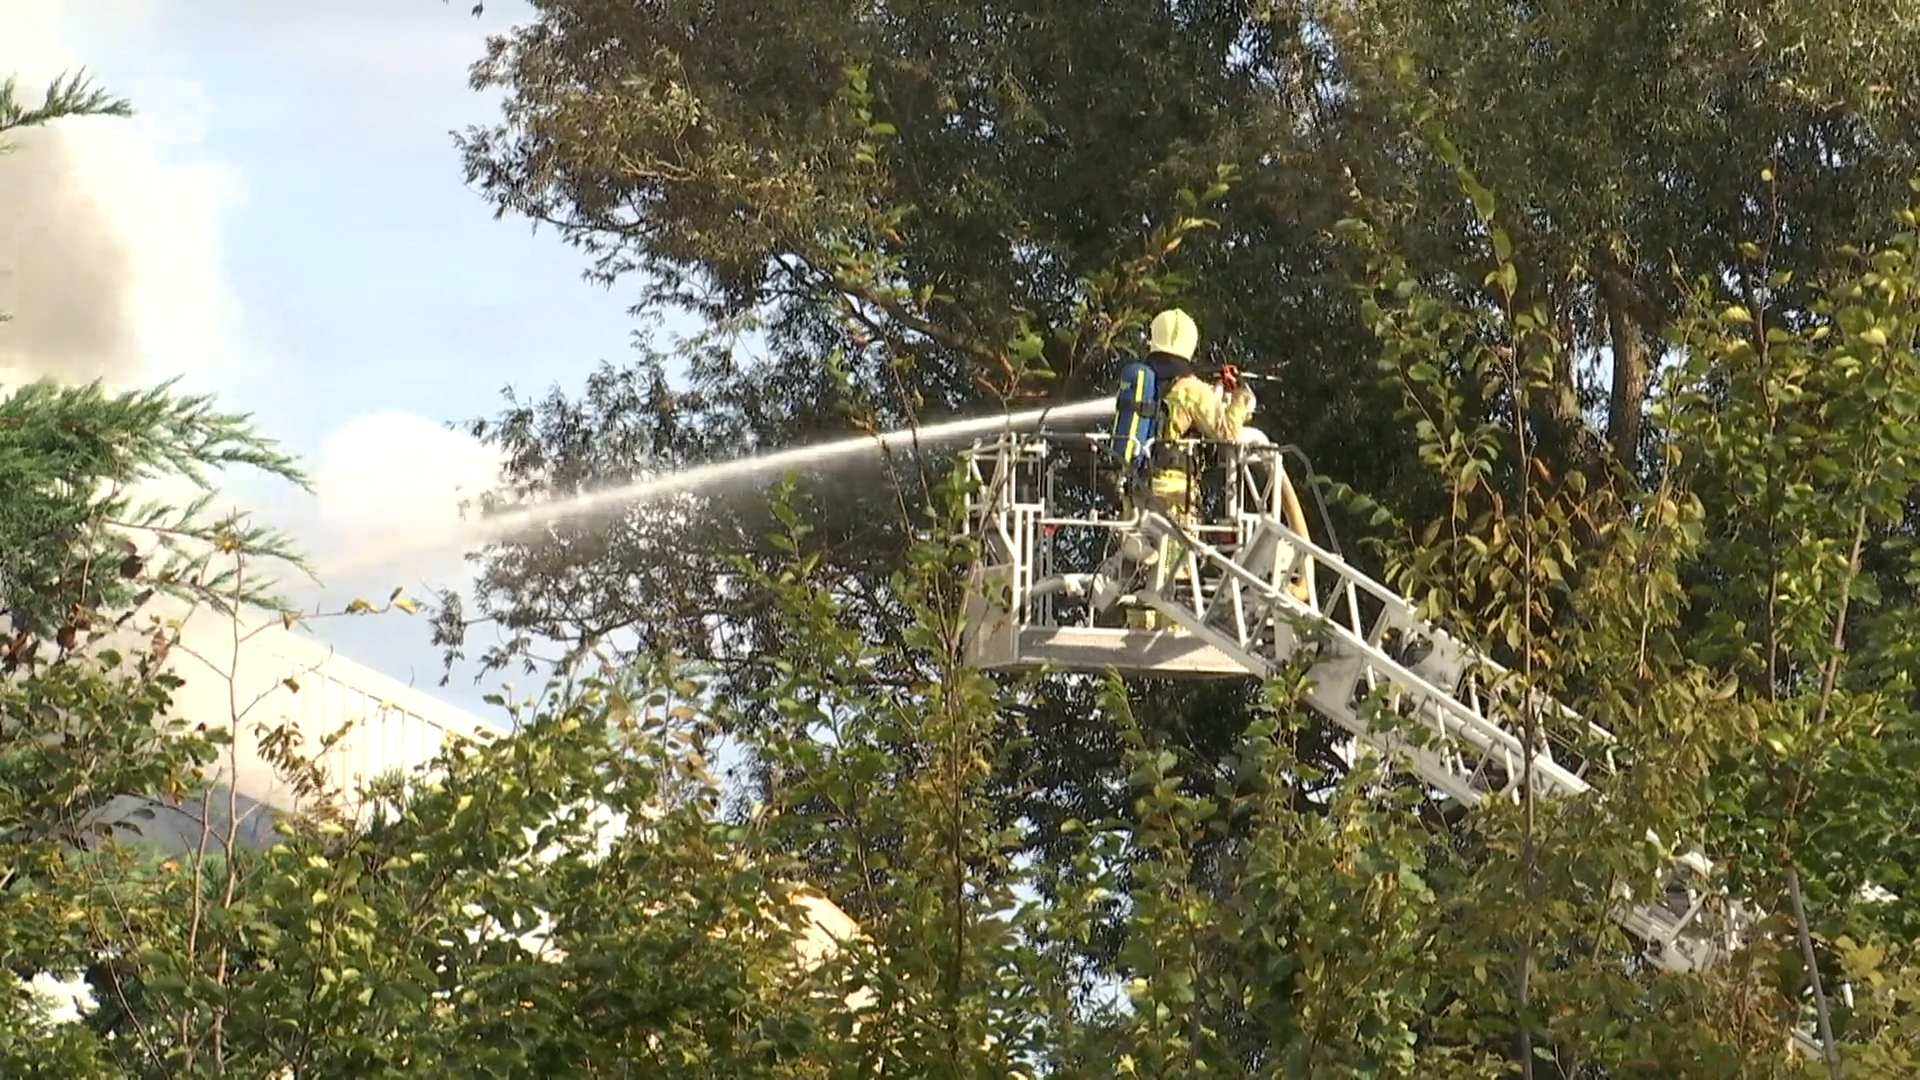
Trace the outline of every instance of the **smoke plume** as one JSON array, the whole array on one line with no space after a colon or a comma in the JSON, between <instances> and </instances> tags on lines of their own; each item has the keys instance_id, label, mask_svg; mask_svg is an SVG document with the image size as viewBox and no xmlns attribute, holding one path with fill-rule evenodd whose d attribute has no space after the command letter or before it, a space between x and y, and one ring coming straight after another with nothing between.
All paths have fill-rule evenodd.
<instances>
[{"instance_id":1,"label":"smoke plume","mask_svg":"<svg viewBox=\"0 0 1920 1080\"><path fill-rule=\"evenodd\" d=\"M128 313L135 272L128 248L112 220L76 175L76 160L57 121L55 127L7 133L10 150L0 154L0 310L11 317L0 325L0 383L17 383L47 376L68 383L120 379L139 367L138 346Z\"/></svg>"}]
</instances>

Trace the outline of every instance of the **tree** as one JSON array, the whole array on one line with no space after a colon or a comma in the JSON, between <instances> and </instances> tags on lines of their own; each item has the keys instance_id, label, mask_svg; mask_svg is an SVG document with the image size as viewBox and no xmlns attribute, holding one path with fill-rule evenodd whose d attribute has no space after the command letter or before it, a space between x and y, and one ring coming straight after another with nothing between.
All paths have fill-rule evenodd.
<instances>
[{"instance_id":1,"label":"tree","mask_svg":"<svg viewBox=\"0 0 1920 1080\"><path fill-rule=\"evenodd\" d=\"M115 822L99 813L120 794L181 796L193 789L220 736L169 714L170 693L179 684L159 663L168 635L136 657L98 651L89 644L128 622L145 597L159 591L219 602L271 602L271 593L220 573L218 553L291 559L284 538L237 515L209 517L211 493L183 508L140 498L142 484L178 477L207 486L207 471L246 464L304 485L292 462L250 428L246 417L220 412L204 397L177 395L169 387L119 394L41 382L15 389L0 404L0 598L6 613L0 660L0 834L6 835L10 856L0 873L0 947L14 976L70 972L91 963L93 941L87 923L101 881L110 895L129 864L115 852L86 853ZM32 997L11 984L0 1008L0 1056L10 1074L45 1071L92 1075L107 1066L104 1052L68 1026L48 1030ZM130 106L77 76L56 78L37 107L24 103L12 78L0 85L0 133L83 115L129 116Z\"/></svg>"},{"instance_id":2,"label":"tree","mask_svg":"<svg viewBox=\"0 0 1920 1080\"><path fill-rule=\"evenodd\" d=\"M495 746L449 746L435 775L379 785L373 822L321 811L284 821L282 841L261 852L224 837L180 851L156 851L100 808L119 794L198 800L212 797L200 772L228 736L220 717L179 718L171 700L181 683L164 662L179 627L138 622L147 592L166 588L230 614L271 604L248 561L288 554L279 535L234 518L205 523L196 510L139 509L126 487L237 461L301 483L301 473L240 418L162 389L121 394L35 383L0 404L0 461L8 465L0 528L14 557L3 582L22 639L59 622L57 650L24 646L0 691L0 822L13 857L0 875L1 948L18 977L84 972L93 1003L81 1022L54 1022L23 988L0 1004L0 1059L9 1075L111 1076L252 1075L414 1075L419 1069L592 1076L620 1061L666 1075L816 1076L804 1055L845 992L793 966L793 886L710 812L718 794L693 757L667 749L688 737L684 705L647 698L654 686L642 672L572 687ZM128 657L96 644L129 623L152 639ZM645 826L608 835L595 810ZM551 923L544 942L527 936L541 908ZM278 756L290 771L302 767L297 746Z\"/></svg>"},{"instance_id":3,"label":"tree","mask_svg":"<svg viewBox=\"0 0 1920 1080\"><path fill-rule=\"evenodd\" d=\"M1349 458L1383 482L1347 510L1373 530L1364 555L1439 622L1613 734L1519 716L1526 743L1552 742L1592 765L1603 798L1436 816L1404 777L1333 767L1326 726L1303 705L1308 656L1273 680L1183 691L1083 678L992 679L960 663L958 612L973 541L955 510L961 483L935 454L883 461L887 484L787 484L762 504L698 498L606 525L562 525L497 551L486 582L518 630L566 639L569 678L506 739L447 748L431 776L379 786L375 818L299 818L273 850L149 865L40 840L5 925L34 964L91 963L104 999L83 1026L0 1019L8 1064L88 1075L296 1074L848 1075L1803 1076L1783 1046L1812 984L1821 1026L1857 1075L1912 1074L1912 901L1864 902L1862 884L1905 884L1915 853L1895 828L1912 809L1910 422L1920 294L1915 209L1847 227L1784 195L1761 232L1716 217L1749 273L1711 243L1677 251L1670 280L1621 264L1609 289L1561 291L1567 269L1613 237L1644 251L1669 210L1649 192L1560 195L1532 145L1594 153L1613 185L1637 181L1631 143L1551 139L1567 99L1500 78L1484 40L1550 57L1616 55L1600 14L1544 25L1474 8L1473 39L1421 12L1349 5L1345 22L1225 8L946 6L760 13L668 4L635 11L553 0L482 68L510 82L506 125L469 136L469 164L505 207L558 222L615 277L632 270L709 319L686 402L654 363L600 375L587 394L511 409L502 434L525 492L580 489L624 471L796 436L841 405L876 424L1058 385L1085 393L1140 315L1167 296L1246 299L1295 257L1306 267L1281 290L1310 359L1272 365L1331 389L1330 415L1366 416L1394 437ZM41 635L83 628L67 606L128 604L109 525L135 519L98 482L132 477L102 417L161 447L168 423L204 433L148 461L291 464L169 397L41 390L22 397L24 482L19 593ZM98 776L149 786L155 777L45 756L46 724L71 715L130 736L87 743L142 764L168 684L22 648L14 758L0 791L60 822ZM1652 973L1608 917L1621 888L1645 900L1667 859L1669 848L1701 843L1772 917L1733 963L1691 978ZM1605 455L1572 422L1568 377L1600 342L1653 336L1670 354L1643 417L1629 362ZM1643 135L1738 192L1706 159L1751 135L1734 106L1691 128L1629 80L1593 129ZM808 973L792 971L791 882L811 880L858 915L864 934ZM704 760L724 734L747 752L756 782L726 811ZM1467 106L1492 99L1537 139L1502 148ZM1730 60L1675 76L1720 96L1759 74ZM1237 327L1227 352L1263 363L1289 338ZM1382 380L1314 365L1360 341ZM1129 130L1190 143L1146 163L1129 154ZM1845 190L1848 212L1885 203L1879 170ZM195 568L133 572L209 591L211 554ZM1773 101L1778 128L1852 123ZM268 545L237 526L210 535L217 555ZM1875 60L1799 14L1811 40L1843 57ZM1639 297L1625 338L1614 336L1623 282ZM737 343L764 329L765 362L741 365ZM1901 154L1897 123L1872 129L1875 153ZM1825 1000L1841 975L1859 988L1852 1008ZM640 645L596 658L600 640L626 631ZM604 853L597 811L626 819Z\"/></svg>"},{"instance_id":4,"label":"tree","mask_svg":"<svg viewBox=\"0 0 1920 1080\"><path fill-rule=\"evenodd\" d=\"M1505 222L1531 303L1540 303L1571 348L1540 408L1556 423L1555 441L1575 438L1585 417L1601 418L1613 458L1631 471L1643 468L1643 414L1666 328L1689 300L1680 284L1708 274L1729 276L1747 300L1764 291L1783 320L1798 320L1816 294L1805 290L1843 245L1883 237L1906 195L1902 182L1916 164L1915 129L1894 88L1911 83L1912 44L1920 24L1853 4L1821 2L1778 4L1763 11L1722 3L1683 5L1595 4L1554 12L1478 3L1441 7L1389 1L1316 7L1339 51L1347 93L1398 103L1405 126L1440 121L1474 171L1512 210ZM1422 202L1439 224L1414 256L1424 272L1453 263L1474 227L1448 192L1447 164L1428 157ZM1765 263L1741 257L1742 246L1758 241L1768 248ZM1769 284L1769 274L1789 268L1795 279ZM1384 195L1387 176L1367 178Z\"/></svg>"},{"instance_id":5,"label":"tree","mask_svg":"<svg viewBox=\"0 0 1920 1080\"><path fill-rule=\"evenodd\" d=\"M212 493L183 508L134 500L141 483L174 475L206 480L201 470L244 463L303 484L299 471L240 416L218 412L206 398L176 396L166 388L109 395L97 386L66 388L36 382L0 401L0 590L8 607L5 676L0 679L0 826L13 857L0 876L4 950L14 974L65 973L87 967L99 944L94 924L137 872L127 853L99 845L121 822L101 812L120 795L186 798L202 786L199 770L211 760L226 733L172 714L169 702L180 681L162 663L171 639L167 628L132 621L145 598L160 590L219 604L272 602L271 593L221 568L222 553L291 558L282 537L237 515L213 519L204 512ZM41 1029L20 1000L9 998L3 1016L5 1052L23 1069L49 1047L30 1036ZM152 642L129 655L93 645L130 625L147 630ZM48 1037L64 1051L81 1053L72 1035L63 1031ZM66 1059L73 1067L101 1065L97 1045L87 1057Z\"/></svg>"},{"instance_id":6,"label":"tree","mask_svg":"<svg viewBox=\"0 0 1920 1080\"><path fill-rule=\"evenodd\" d=\"M1899 107L1913 27L1858 6L1805 3L1757 13L1714 3L1673 10L1602 4L1552 14L1500 5L1358 5L948 4L783 10L672 3L631 10L559 0L490 44L474 82L507 94L501 120L461 139L469 175L499 211L549 225L588 256L594 278L630 288L640 314L684 310L702 329L567 391L520 399L472 430L507 450L517 494L564 494L646 471L800 441L852 423L889 426L955 409L992 409L1034 387L1064 399L1101 390L1138 317L1173 299L1198 313L1214 354L1282 379L1263 389L1264 427L1304 444L1318 467L1417 523L1451 514L1452 486L1420 459L1420 440L1365 360L1378 346L1349 284L1367 265L1333 235L1340 219L1359 211L1435 294L1487 315L1484 201L1499 191L1516 301L1557 335L1551 388L1528 394L1529 457L1584 499L1630 505L1663 475L1646 415L1660 355L1702 276L1738 282L1742 303L1764 295L1784 329L1810 325L1820 272L1842 266L1841 246L1887 236L1914 151L1909 112ZM761 659L782 653L771 597L734 571L728 556L749 552L764 571L781 557L762 540L781 528L756 499L719 498L555 527L495 548L481 563L476 604L443 607L441 638L457 651L471 625L498 620L508 633L487 662L508 665L550 640L562 654L598 640L715 659L744 695L776 678ZM1003 758L1001 806L1036 854L1065 857L1061 827L1123 811L1123 739L1086 680L1051 679L1023 701L1030 739ZM910 513L943 465L930 456L812 480L803 506L851 621L893 646L905 618L887 584L909 545ZM1260 697L1252 684L1142 687L1137 716L1208 761L1230 753ZM1467 381L1460 406L1478 422L1509 422L1501 393ZM1568 545L1584 561L1609 543L1600 517L1576 513ZM1382 539L1388 526L1336 508L1343 539ZM1309 727L1300 756L1337 772L1326 730ZM1869 560L1882 595L1908 587ZM1092 951L1112 961L1120 936L1111 926ZM1370 546L1349 543L1355 559L1384 570ZM1189 795L1219 778L1188 770Z\"/></svg>"},{"instance_id":7,"label":"tree","mask_svg":"<svg viewBox=\"0 0 1920 1080\"><path fill-rule=\"evenodd\" d=\"M475 80L510 92L505 121L463 139L471 176L502 210L550 224L591 255L597 277L636 283L642 303L683 306L709 327L679 353L691 370L685 387L668 382L665 354L595 375L581 396L519 401L475 431L508 451L516 488L553 495L848 426L892 427L928 413L992 408L1048 385L1075 396L1097 392L1120 347L1163 299L1192 291L1184 267L1235 176L1219 168L1268 134L1224 129L1264 94L1259 77L1225 56L1239 17L1226 9L1181 15L1131 2L1061 10L1045 5L896 8L873 18L831 7L771 17L758 10L675 5L629 12L561 4L491 46ZM561 653L597 640L713 657L750 693L770 677L753 658L773 654L767 596L744 588L725 555L751 552L763 568L779 556L760 540L778 528L754 500L701 501L697 523L648 511L540 530L538 543L508 545L480 572L476 606L446 598L442 639L458 650L471 623L499 620L508 640L486 660L504 665L550 640ZM904 618L883 583L909 542L899 502L915 503L944 464L915 458L814 480L821 486L813 518L856 618L878 643L889 641ZM1082 819L1097 816L1117 757L1110 733L1082 739L1087 688L1055 683L1038 691L1033 762L1060 766L1055 793L1038 792L1011 815L1070 803ZM1244 722L1246 689L1170 704L1207 743Z\"/></svg>"},{"instance_id":8,"label":"tree","mask_svg":"<svg viewBox=\"0 0 1920 1080\"><path fill-rule=\"evenodd\" d=\"M1204 116L1219 89L1181 69L1187 55L1163 56L1156 40L1176 30L1152 5L1124 4L1062 12L1042 4L990 9L901 8L872 19L831 6L773 17L750 5L710 11L685 3L629 12L561 7L491 46L474 79L512 92L506 122L463 139L470 175L501 209L551 224L592 256L597 277L639 281L642 303L686 307L710 327L685 349L691 385L670 387L659 356L596 377L582 399L516 403L497 422L476 428L509 451L518 484L559 492L753 446L785 443L853 423L894 427L927 411L967 410L1032 394L1040 368L1074 393L1099 385L1116 341L1162 293L1182 286L1163 261L1199 222L1199 202L1225 193L1214 163L1185 160L1183 123ZM481 577L479 617L571 644L620 629L700 650L707 616L757 604L707 598L725 568L699 553L752 549L776 524L746 508L709 509L710 535L627 522L577 538L577 553L551 544ZM832 493L846 515L824 526L862 550L855 562L899 559L904 537L864 523L898 521L892 498L854 476ZM644 593L687 596L685 608L638 615L626 574L648 581ZM1092 158L1011 154L1011 146L1093 146ZM1166 102L1148 131L1137 126L1149 87ZM621 566L620 574L581 576L572 569L589 559ZM446 635L458 646L466 612L451 610Z\"/></svg>"},{"instance_id":9,"label":"tree","mask_svg":"<svg viewBox=\"0 0 1920 1080\"><path fill-rule=\"evenodd\" d=\"M1711 276L1687 284L1687 312L1667 333L1674 356L1653 415L1656 483L1628 497L1588 490L1579 469L1557 473L1534 456L1533 401L1553 393L1562 340L1541 304L1525 302L1495 200L1466 174L1482 223L1486 272L1481 303L1457 306L1424 290L1398 257L1381 262L1370 307L1428 460L1452 479L1453 513L1408 531L1390 572L1450 625L1494 641L1504 662L1613 727L1632 770L1605 779L1636 811L1620 824L1719 852L1735 888L1777 915L1761 928L1786 948L1778 978L1788 996L1831 989L1842 966L1899 951L1911 932L1910 899L1874 897L1864 887L1907 877L1896 823L1912 804L1907 636L1879 618L1910 626L1910 591L1881 593L1878 580L1905 581L1912 478L1899 470L1909 456L1915 209L1900 209L1884 243L1837 251L1833 270L1816 276L1797 320L1778 319L1770 290L1747 303ZM1588 834L1554 843L1568 816L1536 819L1529 806L1507 847L1518 856L1523 897L1555 876L1543 852L1604 851ZM1834 1029L1842 1042L1873 1043L1866 1060L1898 1073L1897 1023ZM1527 903L1516 993L1525 1005L1540 904ZM1506 419L1483 419L1463 406L1462 384L1509 410ZM1841 945L1818 977L1799 964L1818 940ZM1875 974L1872 1015L1911 992ZM1556 733L1590 759L1577 731Z\"/></svg>"},{"instance_id":10,"label":"tree","mask_svg":"<svg viewBox=\"0 0 1920 1080\"><path fill-rule=\"evenodd\" d=\"M246 848L203 811L201 836L183 851L154 850L110 804L121 795L207 802L215 797L201 772L246 715L178 717L170 652L182 648L179 622L153 617L149 603L159 592L239 618L266 610L279 626L296 620L272 595L276 562L303 568L283 536L241 515L209 516L216 472L244 464L305 486L300 470L244 418L167 387L123 393L37 382L0 400L0 596L7 606L6 675L0 682L0 826L11 856L0 870L0 951L21 980L84 974L82 1018L51 1017L43 996L10 980L0 1001L0 1071L18 1076L411 1075L420 1070L595 1074L609 1061L670 1075L818 1075L792 1059L813 1040L807 972L793 970L794 888L740 857L733 830L713 821L698 770L663 747L683 735L677 716L647 703L631 678L577 688L496 747L449 746L436 776L393 781L372 792L387 812L371 823L338 813L365 803L351 796L283 822L284 840L263 851ZM13 126L83 113L127 111L75 79L33 111L0 98L0 119ZM330 795L301 742L266 733L262 745L311 795ZM185 480L202 491L184 507L139 498L148 482ZM639 822L607 850L603 811ZM545 944L521 932L541 907L554 925Z\"/></svg>"},{"instance_id":11,"label":"tree","mask_svg":"<svg viewBox=\"0 0 1920 1080\"><path fill-rule=\"evenodd\" d=\"M713 819L700 775L665 745L686 727L647 700L644 679L590 680L521 714L511 738L448 746L428 774L377 785L374 814L360 820L292 819L278 845L239 854L234 885L175 866L133 912L143 947L103 965L125 993L105 1001L88 1024L113 1040L125 1075L409 1076L422 1071L508 1075L808 1076L819 1010L835 1005L831 984L794 969L790 943L801 928L786 885L762 863L743 858L735 829Z\"/></svg>"}]
</instances>

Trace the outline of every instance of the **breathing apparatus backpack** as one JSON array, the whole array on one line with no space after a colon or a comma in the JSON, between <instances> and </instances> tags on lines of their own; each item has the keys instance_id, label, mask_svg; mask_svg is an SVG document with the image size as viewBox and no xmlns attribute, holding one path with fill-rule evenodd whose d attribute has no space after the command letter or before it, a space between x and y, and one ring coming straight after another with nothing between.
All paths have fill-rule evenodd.
<instances>
[{"instance_id":1,"label":"breathing apparatus backpack","mask_svg":"<svg viewBox=\"0 0 1920 1080\"><path fill-rule=\"evenodd\" d=\"M1108 452L1110 464L1117 467L1124 481L1144 475L1150 466L1157 423L1162 413L1155 369L1145 358L1135 358L1121 368L1111 440Z\"/></svg>"}]
</instances>

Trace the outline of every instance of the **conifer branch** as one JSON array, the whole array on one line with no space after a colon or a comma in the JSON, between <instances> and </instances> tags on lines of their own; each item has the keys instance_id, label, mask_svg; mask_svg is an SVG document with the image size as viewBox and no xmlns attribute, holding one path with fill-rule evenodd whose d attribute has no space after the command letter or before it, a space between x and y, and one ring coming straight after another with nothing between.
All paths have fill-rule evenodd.
<instances>
[{"instance_id":1,"label":"conifer branch","mask_svg":"<svg viewBox=\"0 0 1920 1080\"><path fill-rule=\"evenodd\" d=\"M86 116L111 116L125 118L133 115L132 105L127 99L110 94L94 85L84 70L54 77L38 106L30 107L21 99L17 77L10 76L0 82L0 132L43 125L56 120ZM8 144L0 140L0 152L4 152Z\"/></svg>"}]
</instances>

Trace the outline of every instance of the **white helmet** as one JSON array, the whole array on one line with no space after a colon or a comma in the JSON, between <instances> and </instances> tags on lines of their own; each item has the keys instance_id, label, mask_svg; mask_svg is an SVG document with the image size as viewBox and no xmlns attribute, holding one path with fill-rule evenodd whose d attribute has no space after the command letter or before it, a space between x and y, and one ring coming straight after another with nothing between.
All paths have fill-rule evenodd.
<instances>
[{"instance_id":1,"label":"white helmet","mask_svg":"<svg viewBox=\"0 0 1920 1080\"><path fill-rule=\"evenodd\" d=\"M1195 322L1185 311L1177 308L1171 308L1161 312L1153 319L1150 329L1150 346L1154 352L1166 353L1191 362L1197 349L1199 333Z\"/></svg>"}]
</instances>

